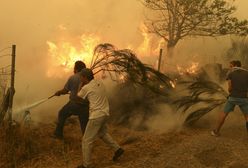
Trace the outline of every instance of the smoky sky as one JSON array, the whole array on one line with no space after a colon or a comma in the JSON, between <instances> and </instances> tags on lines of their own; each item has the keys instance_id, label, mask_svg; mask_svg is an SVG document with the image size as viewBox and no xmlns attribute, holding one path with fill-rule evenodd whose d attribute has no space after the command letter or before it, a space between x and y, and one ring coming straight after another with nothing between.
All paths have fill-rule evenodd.
<instances>
[{"instance_id":1,"label":"smoky sky","mask_svg":"<svg viewBox=\"0 0 248 168\"><path fill-rule=\"evenodd\" d=\"M127 46L130 42L139 44L142 38L139 32L139 27L143 19L143 7L139 1L132 0L58 0L0 0L0 49L6 47L16 44L17 48L16 65L16 77L15 84L16 92L14 105L18 106L21 104L29 104L49 96L59 89L63 87L67 79L67 75L63 79L51 78L47 78L46 73L47 69L46 64L48 58L49 60L47 41L56 42L60 35L59 27L65 27L68 36L75 37L85 33L97 34L101 36L105 42L109 42L119 46ZM51 100L37 109L39 114L45 114L57 112L59 105L66 103L67 95L62 98L58 98Z\"/></svg>"}]
</instances>

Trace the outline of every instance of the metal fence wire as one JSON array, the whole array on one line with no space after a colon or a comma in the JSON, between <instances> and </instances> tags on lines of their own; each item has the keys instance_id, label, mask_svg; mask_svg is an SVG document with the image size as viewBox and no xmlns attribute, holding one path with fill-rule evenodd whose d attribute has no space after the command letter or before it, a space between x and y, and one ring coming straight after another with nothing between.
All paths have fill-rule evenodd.
<instances>
[{"instance_id":1,"label":"metal fence wire","mask_svg":"<svg viewBox=\"0 0 248 168\"><path fill-rule=\"evenodd\" d=\"M10 106L12 111L13 98L14 92L13 82L12 79L14 74L13 56L15 57L15 45L9 47L1 48L0 49L0 124L1 124L10 108ZM12 120L12 112L10 111L9 119ZM12 56L12 60L11 58Z\"/></svg>"}]
</instances>

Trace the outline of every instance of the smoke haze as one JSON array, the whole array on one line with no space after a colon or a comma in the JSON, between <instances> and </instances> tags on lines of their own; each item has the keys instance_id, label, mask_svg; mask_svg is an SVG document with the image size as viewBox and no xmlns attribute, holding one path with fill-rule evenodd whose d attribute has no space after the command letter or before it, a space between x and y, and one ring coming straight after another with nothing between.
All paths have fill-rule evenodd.
<instances>
[{"instance_id":1,"label":"smoke haze","mask_svg":"<svg viewBox=\"0 0 248 168\"><path fill-rule=\"evenodd\" d=\"M48 97L53 94L56 90L61 89L66 81L68 76L61 78L50 78L46 77L46 72L48 67L47 63L49 59L47 41L56 41L64 37L76 37L80 36L84 33L91 33L100 35L102 42L107 42L112 43L120 48L125 48L131 44L134 48L139 46L142 43L143 39L139 29L140 25L144 20L144 9L140 1L136 0L69 0L45 0L41 1L33 0L18 1L14 0L2 0L0 4L0 19L1 23L0 30L0 49L13 44L17 44L16 81L16 86L15 105L27 104ZM210 40L207 38L199 38L191 40L187 39L181 42L178 48L176 55L180 55L180 61L188 60L193 58L202 60L202 54L206 63L211 61L221 55L225 49L229 46L229 38L217 40ZM66 102L67 96L52 99L33 111L40 114L43 116L56 115L59 108ZM248 14L246 11L247 1L243 0L237 0L236 2L238 9L237 16L243 19L248 19Z\"/></svg>"}]
</instances>

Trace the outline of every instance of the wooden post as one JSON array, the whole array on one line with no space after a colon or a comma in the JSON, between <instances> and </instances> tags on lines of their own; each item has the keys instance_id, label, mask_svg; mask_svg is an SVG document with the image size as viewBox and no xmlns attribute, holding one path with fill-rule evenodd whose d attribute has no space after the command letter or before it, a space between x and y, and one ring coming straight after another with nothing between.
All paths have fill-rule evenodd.
<instances>
[{"instance_id":1,"label":"wooden post","mask_svg":"<svg viewBox=\"0 0 248 168\"><path fill-rule=\"evenodd\" d=\"M12 113L13 99L15 91L14 87L15 71L15 66L16 50L16 45L12 45L12 51L11 58L12 56L11 69L11 76L10 91L9 107L9 117L8 115L9 122L12 122Z\"/></svg>"},{"instance_id":2,"label":"wooden post","mask_svg":"<svg viewBox=\"0 0 248 168\"><path fill-rule=\"evenodd\" d=\"M158 71L160 71L161 67L162 54L163 50L161 48L160 50L158 64Z\"/></svg>"}]
</instances>

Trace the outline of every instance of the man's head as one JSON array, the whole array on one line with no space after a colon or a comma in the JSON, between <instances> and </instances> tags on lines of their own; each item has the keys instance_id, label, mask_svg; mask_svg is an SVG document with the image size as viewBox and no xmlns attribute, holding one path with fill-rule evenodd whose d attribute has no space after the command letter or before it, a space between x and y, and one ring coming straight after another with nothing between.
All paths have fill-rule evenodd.
<instances>
[{"instance_id":1,"label":"man's head","mask_svg":"<svg viewBox=\"0 0 248 168\"><path fill-rule=\"evenodd\" d=\"M90 83L89 82L94 79L94 75L91 69L85 68L83 69L82 69L80 73L82 82L84 84Z\"/></svg>"},{"instance_id":2,"label":"man's head","mask_svg":"<svg viewBox=\"0 0 248 168\"><path fill-rule=\"evenodd\" d=\"M230 62L230 68L237 67L241 67L241 62L238 60L234 60Z\"/></svg>"},{"instance_id":3,"label":"man's head","mask_svg":"<svg viewBox=\"0 0 248 168\"><path fill-rule=\"evenodd\" d=\"M86 66L84 62L80 61L76 61L74 67L74 73L80 72L82 69L86 68Z\"/></svg>"}]
</instances>

